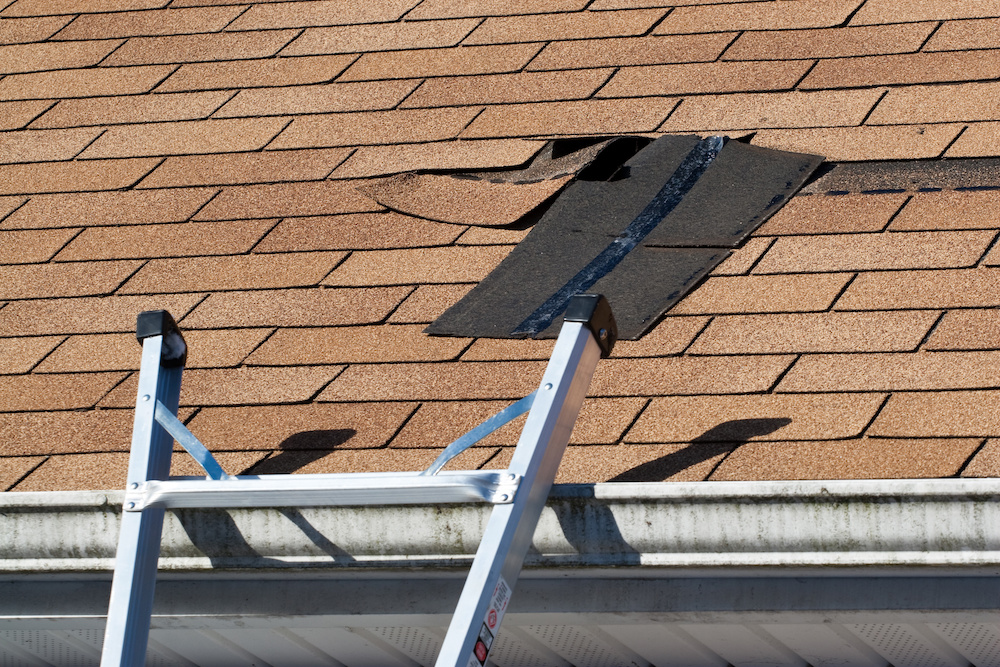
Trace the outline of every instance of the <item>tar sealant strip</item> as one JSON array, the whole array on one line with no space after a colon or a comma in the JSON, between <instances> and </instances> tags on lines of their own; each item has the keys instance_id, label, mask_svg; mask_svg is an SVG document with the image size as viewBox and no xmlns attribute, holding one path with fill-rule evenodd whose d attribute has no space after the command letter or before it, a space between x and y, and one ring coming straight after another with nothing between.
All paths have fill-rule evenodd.
<instances>
[{"instance_id":1,"label":"tar sealant strip","mask_svg":"<svg viewBox=\"0 0 1000 667\"><path fill-rule=\"evenodd\" d=\"M564 311L570 299L576 294L585 292L620 263L681 201L705 172L721 151L725 143L723 137L713 136L699 142L683 161L671 177L637 217L596 257L514 329L511 334L535 334L548 328L557 316Z\"/></svg>"}]
</instances>

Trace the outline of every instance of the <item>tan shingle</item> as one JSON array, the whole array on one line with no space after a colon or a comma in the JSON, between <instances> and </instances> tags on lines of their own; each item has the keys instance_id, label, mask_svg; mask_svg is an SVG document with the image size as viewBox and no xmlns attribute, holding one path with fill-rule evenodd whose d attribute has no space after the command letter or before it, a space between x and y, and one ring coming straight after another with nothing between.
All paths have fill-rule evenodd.
<instances>
[{"instance_id":1,"label":"tan shingle","mask_svg":"<svg viewBox=\"0 0 1000 667\"><path fill-rule=\"evenodd\" d=\"M566 134L599 134L652 132L668 116L677 104L677 100L670 98L645 98L641 99L618 99L520 104L487 107L462 134L463 137L477 138L498 137L543 136Z\"/></svg>"},{"instance_id":2,"label":"tan shingle","mask_svg":"<svg viewBox=\"0 0 1000 667\"><path fill-rule=\"evenodd\" d=\"M137 261L110 261L95 263L31 264L8 266L0 266L0 299L23 299L102 295L111 294L143 264Z\"/></svg>"},{"instance_id":3,"label":"tan shingle","mask_svg":"<svg viewBox=\"0 0 1000 667\"><path fill-rule=\"evenodd\" d=\"M166 6L170 0L17 0L0 13L2 17L15 16L35 16L109 12L121 11L135 9L154 9Z\"/></svg>"},{"instance_id":4,"label":"tan shingle","mask_svg":"<svg viewBox=\"0 0 1000 667\"><path fill-rule=\"evenodd\" d=\"M142 158L127 160L100 160L77 162L38 163L0 166L0 195L28 193L43 193L116 190L133 185L156 166L157 159Z\"/></svg>"},{"instance_id":5,"label":"tan shingle","mask_svg":"<svg viewBox=\"0 0 1000 667\"><path fill-rule=\"evenodd\" d=\"M955 20L945 21L923 48L926 51L977 49L995 48L1000 47L1000 19L991 18L989 19Z\"/></svg>"},{"instance_id":6,"label":"tan shingle","mask_svg":"<svg viewBox=\"0 0 1000 667\"><path fill-rule=\"evenodd\" d=\"M993 350L980 352L922 352L915 354L893 353L858 354L820 354L802 356L776 388L781 392L858 391L898 391L987 388L995 386L995 378L1000 369L1000 351Z\"/></svg>"},{"instance_id":7,"label":"tan shingle","mask_svg":"<svg viewBox=\"0 0 1000 667\"><path fill-rule=\"evenodd\" d=\"M221 33L194 35L173 35L158 37L132 37L102 64L113 66L120 66L250 59L271 57L298 35L296 30L278 30L241 33Z\"/></svg>"},{"instance_id":8,"label":"tan shingle","mask_svg":"<svg viewBox=\"0 0 1000 667\"><path fill-rule=\"evenodd\" d=\"M74 18L66 16L49 16L47 17L17 18L9 18L0 22L0 44L4 45L35 42L44 40L52 36ZM105 35L110 38L113 35Z\"/></svg>"},{"instance_id":9,"label":"tan shingle","mask_svg":"<svg viewBox=\"0 0 1000 667\"><path fill-rule=\"evenodd\" d=\"M234 186L225 189L194 217L200 220L215 220L320 215L375 211L383 208L356 191L353 182L310 181L306 182Z\"/></svg>"},{"instance_id":10,"label":"tan shingle","mask_svg":"<svg viewBox=\"0 0 1000 667\"><path fill-rule=\"evenodd\" d=\"M236 119L208 120L121 126L111 127L80 155L84 159L118 157L137 157L151 155L197 154L259 150L269 143L284 128L288 121L284 118Z\"/></svg>"},{"instance_id":11,"label":"tan shingle","mask_svg":"<svg viewBox=\"0 0 1000 667\"><path fill-rule=\"evenodd\" d=\"M806 30L765 30L744 32L725 52L724 58L728 60L753 60L809 58L841 58L851 56L882 55L917 51L936 26L934 22L856 27L841 27Z\"/></svg>"},{"instance_id":12,"label":"tan shingle","mask_svg":"<svg viewBox=\"0 0 1000 667\"><path fill-rule=\"evenodd\" d=\"M328 176L332 170L348 156L349 150L341 148L308 150L235 153L169 157L135 187L140 188L175 188L181 186L250 184L280 181L318 181Z\"/></svg>"},{"instance_id":13,"label":"tan shingle","mask_svg":"<svg viewBox=\"0 0 1000 667\"><path fill-rule=\"evenodd\" d=\"M5 338L0 346L0 375L28 373L59 344L64 341L62 337L52 336L39 337ZM11 453L5 445L5 453Z\"/></svg>"},{"instance_id":14,"label":"tan shingle","mask_svg":"<svg viewBox=\"0 0 1000 667\"><path fill-rule=\"evenodd\" d=\"M416 4L419 0L372 0L363 4L345 3L334 0L313 0L301 2L276 2L253 5L249 10L228 26L228 30L250 30L292 27L371 23L393 21L399 18Z\"/></svg>"},{"instance_id":15,"label":"tan shingle","mask_svg":"<svg viewBox=\"0 0 1000 667\"><path fill-rule=\"evenodd\" d=\"M985 83L970 83L901 87L891 89L879 103L866 123L875 125L908 123L913 124L932 122L991 120L996 118L995 100L1000 92L1000 82Z\"/></svg>"},{"instance_id":16,"label":"tan shingle","mask_svg":"<svg viewBox=\"0 0 1000 667\"><path fill-rule=\"evenodd\" d=\"M277 225L255 249L256 252L284 252L296 250L342 250L389 248L407 248L423 246L447 245L455 240L464 228L460 226L432 222L390 212L299 218L287 218Z\"/></svg>"},{"instance_id":17,"label":"tan shingle","mask_svg":"<svg viewBox=\"0 0 1000 667\"><path fill-rule=\"evenodd\" d=\"M832 161L856 161L935 158L940 156L962 130L964 126L960 124L934 124L930 125L904 125L761 130L753 139L752 144L786 151L819 154Z\"/></svg>"},{"instance_id":18,"label":"tan shingle","mask_svg":"<svg viewBox=\"0 0 1000 667\"><path fill-rule=\"evenodd\" d=\"M125 377L126 373L89 373L87 374L62 374L58 375L38 374L0 376L0 411L6 412L21 411L44 411L88 408L92 407Z\"/></svg>"},{"instance_id":19,"label":"tan shingle","mask_svg":"<svg viewBox=\"0 0 1000 667\"><path fill-rule=\"evenodd\" d=\"M157 92L173 92L311 84L330 81L345 69L356 57L349 55L333 55L295 58L273 58L257 60L184 64L179 68L157 88ZM4 90L0 83L0 96Z\"/></svg>"},{"instance_id":20,"label":"tan shingle","mask_svg":"<svg viewBox=\"0 0 1000 667\"><path fill-rule=\"evenodd\" d=\"M180 319L204 298L204 294L183 294L179 295L139 296L120 296L54 299L12 302L0 310L0 336L22 335L95 333L114 332L135 332L136 316L143 310L167 309L176 318Z\"/></svg>"},{"instance_id":21,"label":"tan shingle","mask_svg":"<svg viewBox=\"0 0 1000 667\"><path fill-rule=\"evenodd\" d=\"M971 18L996 15L996 5L990 0L943 0L932 2L908 2L900 3L893 0L869 0L854 16L850 23L854 25L892 23L911 21Z\"/></svg>"},{"instance_id":22,"label":"tan shingle","mask_svg":"<svg viewBox=\"0 0 1000 667\"><path fill-rule=\"evenodd\" d=\"M821 60L800 85L804 89L856 88L870 86L987 80L1000 77L1000 50L985 51L921 53L898 55L885 55L855 58Z\"/></svg>"},{"instance_id":23,"label":"tan shingle","mask_svg":"<svg viewBox=\"0 0 1000 667\"><path fill-rule=\"evenodd\" d=\"M73 159L77 155L101 134L103 130L92 128L61 130L27 130L0 134L0 164L41 162Z\"/></svg>"},{"instance_id":24,"label":"tan shingle","mask_svg":"<svg viewBox=\"0 0 1000 667\"><path fill-rule=\"evenodd\" d=\"M993 268L951 270L879 272L859 274L835 305L838 310L870 310L875 309L985 307L1000 306L1000 271Z\"/></svg>"},{"instance_id":25,"label":"tan shingle","mask_svg":"<svg viewBox=\"0 0 1000 667\"><path fill-rule=\"evenodd\" d=\"M631 10L545 14L488 18L463 42L467 44L494 44L627 36L644 35L665 13L665 9L637 9Z\"/></svg>"},{"instance_id":26,"label":"tan shingle","mask_svg":"<svg viewBox=\"0 0 1000 667\"><path fill-rule=\"evenodd\" d=\"M0 264L17 264L49 261L53 255L78 233L79 229L56 229L52 230L39 230L0 232Z\"/></svg>"},{"instance_id":27,"label":"tan shingle","mask_svg":"<svg viewBox=\"0 0 1000 667\"><path fill-rule=\"evenodd\" d=\"M1000 202L1000 191L944 191L916 193L890 225L891 230L914 230L987 229L1000 227L995 211Z\"/></svg>"},{"instance_id":28,"label":"tan shingle","mask_svg":"<svg viewBox=\"0 0 1000 667\"><path fill-rule=\"evenodd\" d=\"M345 81L352 81L480 74L489 74L519 71L540 50L542 45L531 43L505 46L466 46L452 48L378 52L363 54L339 79Z\"/></svg>"},{"instance_id":29,"label":"tan shingle","mask_svg":"<svg viewBox=\"0 0 1000 667\"><path fill-rule=\"evenodd\" d=\"M89 67L102 61L122 44L118 40L94 40L79 42L47 42L0 46L0 74L24 73Z\"/></svg>"},{"instance_id":30,"label":"tan shingle","mask_svg":"<svg viewBox=\"0 0 1000 667\"><path fill-rule=\"evenodd\" d=\"M281 52L284 56L366 52L444 47L455 46L480 23L478 19L462 19L427 22L412 21L403 23L354 25L308 28L292 43Z\"/></svg>"},{"instance_id":31,"label":"tan shingle","mask_svg":"<svg viewBox=\"0 0 1000 667\"><path fill-rule=\"evenodd\" d=\"M511 246L472 246L394 250L378 250L355 252L325 280L324 284L336 286L355 286L462 282L479 281L511 251Z\"/></svg>"},{"instance_id":32,"label":"tan shingle","mask_svg":"<svg viewBox=\"0 0 1000 667\"><path fill-rule=\"evenodd\" d=\"M724 62L628 67L620 69L600 91L599 97L636 97L650 95L678 95L700 93L714 93L779 90L791 90L812 64L807 61L772 61L768 62Z\"/></svg>"},{"instance_id":33,"label":"tan shingle","mask_svg":"<svg viewBox=\"0 0 1000 667\"><path fill-rule=\"evenodd\" d=\"M245 9L240 6L224 6L182 9L170 8L161 10L143 11L126 11L107 14L84 14L77 17L72 24L59 32L55 39L64 40L122 38L129 37L214 32L222 29Z\"/></svg>"},{"instance_id":34,"label":"tan shingle","mask_svg":"<svg viewBox=\"0 0 1000 667\"><path fill-rule=\"evenodd\" d=\"M52 103L48 101L15 101L11 102L0 102L0 130L14 130L23 128L35 118L39 116L50 107Z\"/></svg>"},{"instance_id":35,"label":"tan shingle","mask_svg":"<svg viewBox=\"0 0 1000 667\"><path fill-rule=\"evenodd\" d=\"M555 70L602 67L714 61L734 38L737 33L708 33L689 35L633 37L562 41L550 42L528 65L527 70Z\"/></svg>"},{"instance_id":36,"label":"tan shingle","mask_svg":"<svg viewBox=\"0 0 1000 667\"><path fill-rule=\"evenodd\" d=\"M243 90L216 112L214 117L277 115L379 110L394 108L417 87L418 82L402 80L390 81L331 84Z\"/></svg>"},{"instance_id":37,"label":"tan shingle","mask_svg":"<svg viewBox=\"0 0 1000 667\"><path fill-rule=\"evenodd\" d=\"M524 5L513 5L506 0L424 0L412 11L407 14L407 19L433 19L467 17L498 16L581 10L588 4L588 0L540 0Z\"/></svg>"},{"instance_id":38,"label":"tan shingle","mask_svg":"<svg viewBox=\"0 0 1000 667\"><path fill-rule=\"evenodd\" d=\"M32 128L50 128L139 123L201 119L209 116L233 95L228 90L199 93L157 94L69 99L62 100L31 124Z\"/></svg>"},{"instance_id":39,"label":"tan shingle","mask_svg":"<svg viewBox=\"0 0 1000 667\"><path fill-rule=\"evenodd\" d=\"M446 361L455 359L472 340L465 338L438 337L430 338L422 334L423 327L406 325L384 326L280 329L247 359L247 365L288 366L319 364L341 364L431 361Z\"/></svg>"},{"instance_id":40,"label":"tan shingle","mask_svg":"<svg viewBox=\"0 0 1000 667\"><path fill-rule=\"evenodd\" d=\"M217 193L217 189L199 188L136 192L135 191L61 194L32 197L28 203L3 222L2 227L7 229L22 228L71 227L75 225L104 226L175 222L181 222L187 220Z\"/></svg>"},{"instance_id":41,"label":"tan shingle","mask_svg":"<svg viewBox=\"0 0 1000 667\"><path fill-rule=\"evenodd\" d=\"M690 314L794 312L822 311L827 310L850 279L851 274L830 274L754 276L723 276L711 278L671 310L671 314Z\"/></svg>"},{"instance_id":42,"label":"tan shingle","mask_svg":"<svg viewBox=\"0 0 1000 667\"><path fill-rule=\"evenodd\" d=\"M298 117L269 145L268 149L305 148L343 146L366 144L390 144L455 138L479 112L475 107L437 110L399 110L380 112L345 113Z\"/></svg>"},{"instance_id":43,"label":"tan shingle","mask_svg":"<svg viewBox=\"0 0 1000 667\"><path fill-rule=\"evenodd\" d=\"M908 201L908 196L903 194L881 194L877 195L801 196L793 198L760 228L757 233L763 235L788 235L863 232L877 232L885 229L893 215Z\"/></svg>"},{"instance_id":44,"label":"tan shingle","mask_svg":"<svg viewBox=\"0 0 1000 667\"><path fill-rule=\"evenodd\" d=\"M451 77L426 80L415 93L406 99L403 107L431 107L579 99L588 98L607 80L613 69L579 70L561 72L524 72L512 74L487 75L471 77Z\"/></svg>"},{"instance_id":45,"label":"tan shingle","mask_svg":"<svg viewBox=\"0 0 1000 667\"><path fill-rule=\"evenodd\" d=\"M77 70L68 70L9 75L0 80L0 100L41 99L86 97L108 95L124 95L148 92L173 71L176 66L155 65L151 66L116 68L96 68Z\"/></svg>"},{"instance_id":46,"label":"tan shingle","mask_svg":"<svg viewBox=\"0 0 1000 667\"><path fill-rule=\"evenodd\" d=\"M709 32L724 30L750 30L830 27L840 25L861 4L863 0L799 0L792 11L778 3L770 2L748 2L676 7L654 31L658 34Z\"/></svg>"}]
</instances>

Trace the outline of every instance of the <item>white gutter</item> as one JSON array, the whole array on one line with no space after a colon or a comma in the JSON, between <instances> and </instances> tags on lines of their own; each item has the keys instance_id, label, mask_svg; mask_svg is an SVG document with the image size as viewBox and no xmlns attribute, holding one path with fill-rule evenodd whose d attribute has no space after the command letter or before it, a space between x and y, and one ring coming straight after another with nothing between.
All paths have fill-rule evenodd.
<instances>
[{"instance_id":1,"label":"white gutter","mask_svg":"<svg viewBox=\"0 0 1000 667\"><path fill-rule=\"evenodd\" d=\"M1000 572L1000 479L937 479L774 482L631 483L556 486L540 521L527 568L624 568L631 573L661 569L675 577L687 572L761 572L790 574L843 568L855 576L867 569L884 573L932 568L936 574ZM328 570L466 566L471 561L487 516L487 506L308 508L297 510L185 510L167 514L160 571L201 572L227 570L279 571L287 568ZM0 577L35 573L100 574L112 570L122 492L0 493Z\"/></svg>"}]
</instances>

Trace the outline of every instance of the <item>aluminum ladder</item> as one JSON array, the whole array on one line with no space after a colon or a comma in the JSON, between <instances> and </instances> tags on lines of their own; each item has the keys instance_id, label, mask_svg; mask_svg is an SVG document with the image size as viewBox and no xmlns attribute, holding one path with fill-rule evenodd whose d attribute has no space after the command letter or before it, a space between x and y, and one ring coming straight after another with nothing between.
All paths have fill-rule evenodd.
<instances>
[{"instance_id":1,"label":"aluminum ladder","mask_svg":"<svg viewBox=\"0 0 1000 667\"><path fill-rule=\"evenodd\" d=\"M450 444L426 471L396 473L291 474L231 476L225 473L206 448L176 417L187 346L173 318L165 311L149 311L139 314L136 335L143 348L124 504L101 663L102 667L133 667L145 663L157 567L166 508L234 508L457 503L492 503L492 511L436 663L437 667L481 667L485 665L599 358L609 356L618 334L608 301L598 294L576 295L569 303L557 341L538 389ZM507 470L443 471L444 465L465 448L525 412L530 412ZM208 477L168 479L174 439L203 467Z\"/></svg>"}]
</instances>

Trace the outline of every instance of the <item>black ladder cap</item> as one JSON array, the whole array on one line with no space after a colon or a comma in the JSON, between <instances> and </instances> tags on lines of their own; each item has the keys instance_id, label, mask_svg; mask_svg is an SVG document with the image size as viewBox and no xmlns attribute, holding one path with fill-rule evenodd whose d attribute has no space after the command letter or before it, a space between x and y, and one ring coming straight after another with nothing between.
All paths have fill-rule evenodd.
<instances>
[{"instance_id":1,"label":"black ladder cap","mask_svg":"<svg viewBox=\"0 0 1000 667\"><path fill-rule=\"evenodd\" d=\"M595 337L602 351L602 358L609 357L618 338L618 332L617 325L608 300L602 294L576 294L570 301L565 311L564 322L580 322L586 324Z\"/></svg>"}]
</instances>

